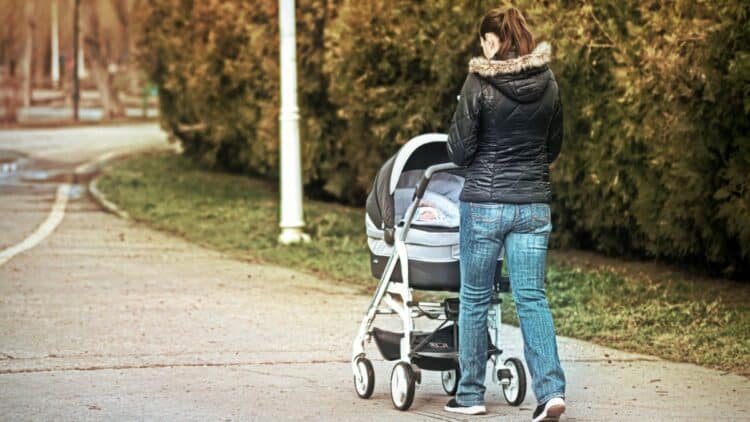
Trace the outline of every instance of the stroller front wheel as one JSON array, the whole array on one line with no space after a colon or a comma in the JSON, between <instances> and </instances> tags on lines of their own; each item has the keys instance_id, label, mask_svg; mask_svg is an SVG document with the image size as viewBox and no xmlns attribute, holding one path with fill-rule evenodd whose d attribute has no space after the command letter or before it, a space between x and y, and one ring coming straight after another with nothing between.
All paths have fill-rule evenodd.
<instances>
[{"instance_id":1,"label":"stroller front wheel","mask_svg":"<svg viewBox=\"0 0 750 422\"><path fill-rule=\"evenodd\" d=\"M354 375L354 384L356 393L360 398L367 399L373 394L375 379L373 365L367 358L359 357L356 362L356 366L358 373Z\"/></svg>"},{"instance_id":2,"label":"stroller front wheel","mask_svg":"<svg viewBox=\"0 0 750 422\"><path fill-rule=\"evenodd\" d=\"M504 363L508 371L502 374L500 372L504 372L502 368L499 372L498 376L502 383L502 391L507 403L513 406L518 406L524 401L526 393L526 373L524 365L520 359L516 358L509 358Z\"/></svg>"},{"instance_id":3,"label":"stroller front wheel","mask_svg":"<svg viewBox=\"0 0 750 422\"><path fill-rule=\"evenodd\" d=\"M399 362L394 367L391 376L391 396L392 402L395 408L402 411L408 410L412 404L415 396L415 392L416 376L411 366L405 362Z\"/></svg>"},{"instance_id":4,"label":"stroller front wheel","mask_svg":"<svg viewBox=\"0 0 750 422\"><path fill-rule=\"evenodd\" d=\"M442 386L445 392L450 396L455 396L458 386L458 382L460 378L461 374L459 369L444 371L441 374Z\"/></svg>"}]
</instances>

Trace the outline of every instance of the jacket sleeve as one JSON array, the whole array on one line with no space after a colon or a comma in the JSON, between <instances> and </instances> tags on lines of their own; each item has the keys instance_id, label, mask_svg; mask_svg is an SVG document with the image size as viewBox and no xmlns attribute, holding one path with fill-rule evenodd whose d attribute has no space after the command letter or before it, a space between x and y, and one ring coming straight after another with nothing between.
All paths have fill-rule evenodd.
<instances>
[{"instance_id":1,"label":"jacket sleeve","mask_svg":"<svg viewBox=\"0 0 750 422\"><path fill-rule=\"evenodd\" d=\"M563 138L563 109L559 90L556 100L551 123L548 132L547 145L548 163L552 163L558 156L561 150Z\"/></svg>"},{"instance_id":2,"label":"jacket sleeve","mask_svg":"<svg viewBox=\"0 0 750 422\"><path fill-rule=\"evenodd\" d=\"M457 165L462 166L469 165L473 160L477 147L477 137L479 126L481 87L480 81L476 75L470 73L467 77L462 88L458 105L454 113L448 135L448 141L447 146L449 158Z\"/></svg>"}]
</instances>

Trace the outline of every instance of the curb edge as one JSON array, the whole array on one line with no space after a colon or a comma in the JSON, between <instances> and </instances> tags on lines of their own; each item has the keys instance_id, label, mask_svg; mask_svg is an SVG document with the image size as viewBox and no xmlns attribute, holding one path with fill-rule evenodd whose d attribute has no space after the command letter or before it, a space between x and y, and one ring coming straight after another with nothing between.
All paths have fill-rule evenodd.
<instances>
[{"instance_id":1,"label":"curb edge","mask_svg":"<svg viewBox=\"0 0 750 422\"><path fill-rule=\"evenodd\" d=\"M105 194L98 189L98 180L102 173L103 168L107 165L115 161L140 155L146 155L151 153L168 152L180 153L180 149L172 145L166 148L149 148L137 151L132 151L121 153L107 153L90 162L80 165L76 170L74 174L75 179L88 176L91 177L87 187L88 191L100 207L105 211L115 215L120 218L126 220L132 220L129 214L107 198Z\"/></svg>"},{"instance_id":2,"label":"curb edge","mask_svg":"<svg viewBox=\"0 0 750 422\"><path fill-rule=\"evenodd\" d=\"M99 190L97 184L99 177L100 176L96 176L89 182L88 186L88 190L98 204L102 208L106 211L113 214L122 219L127 220L131 220L129 214L125 211L121 209L114 203L108 200L106 196Z\"/></svg>"}]
</instances>

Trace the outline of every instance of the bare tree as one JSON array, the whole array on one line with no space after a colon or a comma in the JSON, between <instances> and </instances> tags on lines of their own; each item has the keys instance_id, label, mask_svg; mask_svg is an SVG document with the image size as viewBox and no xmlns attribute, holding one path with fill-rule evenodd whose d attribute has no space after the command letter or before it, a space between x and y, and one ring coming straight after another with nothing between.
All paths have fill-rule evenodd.
<instances>
[{"instance_id":1,"label":"bare tree","mask_svg":"<svg viewBox=\"0 0 750 422\"><path fill-rule=\"evenodd\" d=\"M81 4L81 27L91 72L93 76L99 92L105 119L116 117L124 115L124 109L115 92L112 81L112 76L109 71L111 52L105 32L102 27L100 17L99 2L95 0L83 0Z\"/></svg>"},{"instance_id":2,"label":"bare tree","mask_svg":"<svg viewBox=\"0 0 750 422\"><path fill-rule=\"evenodd\" d=\"M130 15L129 0L112 0L112 5L118 19L120 23L123 27L127 36L127 31L129 24L130 19Z\"/></svg>"},{"instance_id":3,"label":"bare tree","mask_svg":"<svg viewBox=\"0 0 750 422\"><path fill-rule=\"evenodd\" d=\"M28 107L31 105L32 93L32 69L33 47L33 38L35 23L34 10L35 12L35 0L27 0L24 6L24 18L23 22L24 26L23 46L20 63L20 82L19 87L21 92L20 95L23 107Z\"/></svg>"},{"instance_id":4,"label":"bare tree","mask_svg":"<svg viewBox=\"0 0 750 422\"><path fill-rule=\"evenodd\" d=\"M4 115L0 116L0 121L7 121L14 122L17 118L17 109L20 105L19 72L19 59L25 26L23 22L23 11L11 6L8 0L0 0L0 22L4 23L0 28L0 104L5 110Z\"/></svg>"},{"instance_id":5,"label":"bare tree","mask_svg":"<svg viewBox=\"0 0 750 422\"><path fill-rule=\"evenodd\" d=\"M133 29L133 18L135 11L142 5L142 0L112 0L113 9L122 29L123 39L123 53L119 60L127 73L127 79L128 91L132 94L138 94L138 79L134 61L132 55L134 47L133 44L134 37L130 36Z\"/></svg>"}]
</instances>

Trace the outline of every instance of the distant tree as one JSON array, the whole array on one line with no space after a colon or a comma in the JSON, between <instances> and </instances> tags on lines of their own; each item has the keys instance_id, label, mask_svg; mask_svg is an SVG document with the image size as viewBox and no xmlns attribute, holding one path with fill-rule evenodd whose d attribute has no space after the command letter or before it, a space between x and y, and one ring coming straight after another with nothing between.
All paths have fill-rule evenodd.
<instances>
[{"instance_id":1,"label":"distant tree","mask_svg":"<svg viewBox=\"0 0 750 422\"><path fill-rule=\"evenodd\" d=\"M113 78L109 70L110 64L114 63L113 57L112 32L103 27L100 16L102 3L96 0L83 0L81 4L81 28L86 52L90 69L99 92L105 119L124 115L124 108L118 97L113 84Z\"/></svg>"},{"instance_id":2,"label":"distant tree","mask_svg":"<svg viewBox=\"0 0 750 422\"><path fill-rule=\"evenodd\" d=\"M23 23L24 27L23 48L20 62L20 83L19 85L21 102L24 107L30 107L32 98L32 86L31 82L32 72L33 43L34 37L35 18L34 14L36 1L29 0L24 3L24 10Z\"/></svg>"},{"instance_id":3,"label":"distant tree","mask_svg":"<svg viewBox=\"0 0 750 422\"><path fill-rule=\"evenodd\" d=\"M122 40L122 51L118 59L121 64L122 72L126 73L127 81L127 89L132 94L137 94L139 82L138 74L136 64L133 58L134 40L137 38L131 35L136 30L138 23L136 12L142 6L143 0L112 0L112 5L116 16L121 26Z\"/></svg>"},{"instance_id":4,"label":"distant tree","mask_svg":"<svg viewBox=\"0 0 750 422\"><path fill-rule=\"evenodd\" d=\"M0 103L5 110L2 120L14 122L16 119L20 93L18 77L18 65L21 48L22 30L25 26L23 22L23 10L16 7L11 7L8 0L0 0L0 22L4 22L0 27Z\"/></svg>"},{"instance_id":5,"label":"distant tree","mask_svg":"<svg viewBox=\"0 0 750 422\"><path fill-rule=\"evenodd\" d=\"M3 22L0 26L0 65L6 66L10 75L14 74L18 61L22 35L21 32L22 26L23 8L13 7L10 0L0 0L0 22Z\"/></svg>"}]
</instances>

